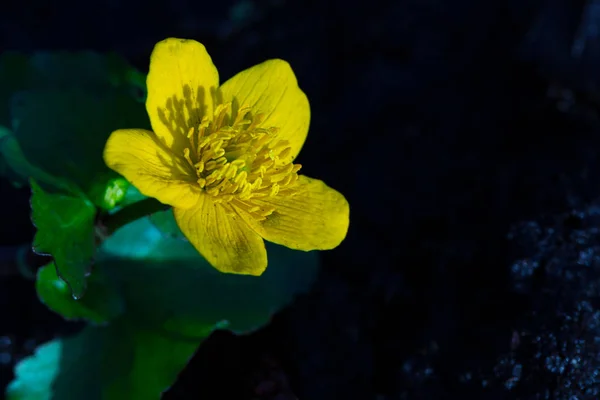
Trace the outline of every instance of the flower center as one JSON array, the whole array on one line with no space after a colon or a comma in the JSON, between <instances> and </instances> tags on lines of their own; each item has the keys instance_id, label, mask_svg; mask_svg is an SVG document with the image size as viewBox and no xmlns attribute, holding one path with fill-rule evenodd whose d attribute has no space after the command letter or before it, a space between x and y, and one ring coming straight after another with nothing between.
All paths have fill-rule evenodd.
<instances>
[{"instance_id":1,"label":"flower center","mask_svg":"<svg viewBox=\"0 0 600 400\"><path fill-rule=\"evenodd\" d=\"M241 107L234 118L228 116L232 114L231 103L217 105L212 121L205 116L198 127L192 127L188 133L190 147L184 149L184 157L196 172L198 185L207 194L214 197L215 202L228 203L244 210L260 221L275 211L272 207L259 206L253 203L253 199L271 196L291 195L295 192L290 188L297 180L301 165L283 161L289 156L291 149L288 141L276 139L278 128L272 127L265 128L259 127L265 115L259 113L253 114L250 107Z\"/></svg>"}]
</instances>

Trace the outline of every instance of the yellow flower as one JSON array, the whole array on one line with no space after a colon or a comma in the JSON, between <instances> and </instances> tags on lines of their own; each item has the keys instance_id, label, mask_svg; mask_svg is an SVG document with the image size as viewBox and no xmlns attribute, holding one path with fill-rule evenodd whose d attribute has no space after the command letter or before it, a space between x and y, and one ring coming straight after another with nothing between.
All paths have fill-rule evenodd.
<instances>
[{"instance_id":1,"label":"yellow flower","mask_svg":"<svg viewBox=\"0 0 600 400\"><path fill-rule=\"evenodd\" d=\"M295 249L308 251L331 249L339 245L346 235L349 223L349 206L343 195L327 186L321 181L297 174L301 166L293 163L307 136L310 118L309 100L298 86L294 73L287 62L274 58L241 72L220 86L218 72L204 46L196 41L170 38L158 43L153 50L147 82L148 95L146 105L153 132L139 129L126 129L113 132L107 142L103 156L107 165L125 177L143 193L173 207L174 216L182 232L202 255L218 270L232 273L260 275L267 267L267 257L263 239Z\"/></svg>"}]
</instances>

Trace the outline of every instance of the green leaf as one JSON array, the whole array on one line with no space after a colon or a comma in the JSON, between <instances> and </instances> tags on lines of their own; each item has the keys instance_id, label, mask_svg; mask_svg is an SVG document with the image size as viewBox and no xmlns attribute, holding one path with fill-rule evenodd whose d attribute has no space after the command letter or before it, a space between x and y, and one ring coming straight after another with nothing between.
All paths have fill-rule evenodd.
<instances>
[{"instance_id":1,"label":"green leaf","mask_svg":"<svg viewBox=\"0 0 600 400\"><path fill-rule=\"evenodd\" d=\"M31 183L32 191L31 203L32 213L32 221L37 229L33 242L34 251L39 253L52 255L60 276L70 287L74 297L78 298L82 296L86 287L86 277L90 272L91 264L95 249L95 236L94 221L96 210L93 204L83 196L77 197L60 193L46 193L33 179Z\"/></svg>"},{"instance_id":2,"label":"green leaf","mask_svg":"<svg viewBox=\"0 0 600 400\"><path fill-rule=\"evenodd\" d=\"M90 52L39 52L29 56L16 53L3 53L0 57L0 127L12 129L20 154L11 154L12 145L1 153L4 158L25 159L30 166L80 187L97 206L107 211L120 200L115 194L115 183L119 176L105 166L102 157L103 145L111 131L122 128L139 128L150 127L143 103L145 96L145 76L133 68L123 59L115 55ZM30 174L34 170L22 162L11 163L0 160L0 172L19 185L27 182L28 177L43 180Z\"/></svg>"},{"instance_id":3,"label":"green leaf","mask_svg":"<svg viewBox=\"0 0 600 400\"><path fill-rule=\"evenodd\" d=\"M144 107L132 98L114 91L107 91L91 94L80 88L65 90L36 90L20 92L13 97L12 109L14 133L27 160L31 160L40 168L52 175L62 177L76 184L91 198L92 202L105 210L115 205L110 201L106 201L106 192L118 176L105 165L102 155L106 140L112 131L121 128L143 127L147 125L147 118Z\"/></svg>"},{"instance_id":4,"label":"green leaf","mask_svg":"<svg viewBox=\"0 0 600 400\"><path fill-rule=\"evenodd\" d=\"M6 164L7 171L3 174L18 183L22 182L26 182L31 178L43 185L48 187L52 187L60 189L66 192L75 192L79 189L69 182L51 175L32 164L26 159L17 141L14 137L11 132L0 127L0 150L1 160Z\"/></svg>"},{"instance_id":5,"label":"green leaf","mask_svg":"<svg viewBox=\"0 0 600 400\"><path fill-rule=\"evenodd\" d=\"M148 219L144 218L122 228L104 242L98 255L95 270L112 279L111 286L117 289L126 311L113 319L107 327L89 327L74 338L62 341L62 348L60 372L48 390L54 390L53 399L127 399L136 400L157 399L174 381L178 373L187 363L203 339L216 328L226 327L239 333L252 331L267 323L273 314L291 301L296 295L309 289L318 271L318 252L299 252L275 245L267 244L269 267L261 277L226 274L220 273L207 263L187 241L165 236ZM69 299L38 291L45 302L55 310L67 303L75 304L87 300L94 282L90 281L90 290L82 300ZM61 289L48 284L43 286L49 291ZM106 290L104 297L107 301L115 295ZM96 305L103 304L98 298Z\"/></svg>"},{"instance_id":6,"label":"green leaf","mask_svg":"<svg viewBox=\"0 0 600 400\"><path fill-rule=\"evenodd\" d=\"M112 88L117 89L140 102L144 100L146 91L145 76L120 57L114 54L102 54L89 51L79 52L46 52L42 51L29 55L13 52L5 52L0 55L0 125L7 127L12 126L9 108L10 100L13 94L19 91L34 89L51 89L80 88L92 92Z\"/></svg>"},{"instance_id":7,"label":"green leaf","mask_svg":"<svg viewBox=\"0 0 600 400\"><path fill-rule=\"evenodd\" d=\"M104 89L109 87L118 88L140 101L144 101L145 91L145 75L132 68L130 64L120 57L114 54L103 54L91 51L71 52L62 51L56 52L43 52L35 52L30 58L28 63L27 78L31 88L52 88L57 89L82 87L87 90Z\"/></svg>"},{"instance_id":8,"label":"green leaf","mask_svg":"<svg viewBox=\"0 0 600 400\"><path fill-rule=\"evenodd\" d=\"M97 271L90 275L88 286L85 296L78 300L74 299L67 284L58 276L55 265L51 263L39 269L36 281L36 290L41 301L54 311L60 314L67 319L84 319L99 324L113 320L124 312L125 308L122 298L113 285L102 273L102 271Z\"/></svg>"}]
</instances>

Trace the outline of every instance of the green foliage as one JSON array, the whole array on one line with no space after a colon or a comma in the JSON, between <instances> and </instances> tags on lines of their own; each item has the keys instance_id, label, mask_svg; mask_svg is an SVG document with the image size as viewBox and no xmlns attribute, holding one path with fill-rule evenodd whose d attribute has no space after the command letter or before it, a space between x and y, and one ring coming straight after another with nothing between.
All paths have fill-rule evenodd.
<instances>
[{"instance_id":1,"label":"green foliage","mask_svg":"<svg viewBox=\"0 0 600 400\"><path fill-rule=\"evenodd\" d=\"M53 256L60 276L68 283L74 296L82 297L95 249L94 243L96 207L103 211L113 209L124 197L129 183L105 165L102 154L105 142L112 131L120 128L148 126L148 119L142 102L145 90L144 75L139 73L118 57L90 52L70 53L52 53L40 52L29 56L13 53L3 53L0 59L0 171L15 184L22 185L33 179L38 183L33 186L32 219L38 229L34 245L35 250Z\"/></svg>"},{"instance_id":2,"label":"green foliage","mask_svg":"<svg viewBox=\"0 0 600 400\"><path fill-rule=\"evenodd\" d=\"M6 394L7 400L146 400L159 399L162 392L170 386L191 355L197 347L197 343L171 338L154 332L135 329L130 322L124 319L119 319L106 327L88 327L74 337L52 341L41 346L32 357L27 358L18 364L15 372L16 378L9 386Z\"/></svg>"},{"instance_id":3,"label":"green foliage","mask_svg":"<svg viewBox=\"0 0 600 400\"><path fill-rule=\"evenodd\" d=\"M55 342L61 348L59 371L54 375L52 366L46 369L54 378L40 380L46 389L54 391L51 399L156 399L171 385L203 339L216 327L226 327L238 332L250 331L268 322L273 312L290 302L297 293L306 291L315 278L318 267L317 254L293 251L276 245L269 245L270 266L262 277L222 274L209 265L186 241L164 235L145 218L124 227L104 242L100 249L93 276L103 276L97 280L91 279L88 292L82 300L75 300L67 294L50 266L44 267L38 275L37 289L41 300L52 309L70 317L104 322L106 326L90 326L74 337ZM25 389L27 376L18 376L9 393L9 400L27 400L36 398ZM27 366L44 361L37 355L21 362ZM33 384L31 393L37 389Z\"/></svg>"},{"instance_id":4,"label":"green foliage","mask_svg":"<svg viewBox=\"0 0 600 400\"><path fill-rule=\"evenodd\" d=\"M33 179L43 185L49 187L60 189L66 192L77 192L78 190L76 186L63 179L58 178L49 174L45 171L30 163L25 157L15 137L6 128L0 138L0 153L3 157L1 159L5 165L5 174L16 184L20 185L27 182L29 179Z\"/></svg>"},{"instance_id":5,"label":"green foliage","mask_svg":"<svg viewBox=\"0 0 600 400\"><path fill-rule=\"evenodd\" d=\"M145 108L129 96L110 90L98 93L92 96L81 88L60 90L32 90L15 95L12 108L13 124L14 133L26 158L30 160L35 160L35 164L51 175L63 177L75 184L85 192L97 206L107 209L111 206L104 201L104 192L110 181L119 176L107 168L103 160L102 155L104 145L111 132L119 128L133 127L138 120L144 125L145 115Z\"/></svg>"},{"instance_id":6,"label":"green foliage","mask_svg":"<svg viewBox=\"0 0 600 400\"><path fill-rule=\"evenodd\" d=\"M74 320L83 319L96 324L102 324L113 320L124 312L124 301L110 280L100 271L96 271L89 277L88 288L84 297L78 300L74 299L65 281L58 276L56 266L52 263L39 269L36 281L36 287L40 300L51 309L66 318Z\"/></svg>"},{"instance_id":7,"label":"green foliage","mask_svg":"<svg viewBox=\"0 0 600 400\"><path fill-rule=\"evenodd\" d=\"M16 378L7 389L7 400L77 400L84 399L95 400L144 400L159 399L162 392L168 388L197 346L197 343L171 339L156 333L132 329L128 321L121 319L107 327L87 327L75 337L51 341L39 347L34 356L24 359L17 367L15 372Z\"/></svg>"},{"instance_id":8,"label":"green foliage","mask_svg":"<svg viewBox=\"0 0 600 400\"><path fill-rule=\"evenodd\" d=\"M136 127L150 127L142 100L145 95L145 77L115 55L104 55L91 52L69 53L49 53L41 52L28 56L12 53L4 53L0 58L0 126L4 126L4 134L0 141L0 150L9 167L18 178L16 183L22 183L33 177L56 188L55 184L35 175L36 169L76 186L87 195L94 204L103 209L113 208L116 201L104 197L118 175L106 167L102 158L102 151L107 138L114 129ZM10 145L3 143L10 137L14 139Z\"/></svg>"},{"instance_id":9,"label":"green foliage","mask_svg":"<svg viewBox=\"0 0 600 400\"><path fill-rule=\"evenodd\" d=\"M211 331L215 325L227 319L229 329L240 332L251 330L267 322L273 312L289 302L296 293L306 290L316 276L318 265L318 255L313 252L298 252L276 245L268 244L269 267L261 277L227 274L223 274L212 267L200 256L190 243L177 237L165 236L145 217L122 228L104 242L98 255L98 267L113 277L125 296L127 306L135 309L136 318L143 319L145 325L169 330L191 338L201 338Z\"/></svg>"},{"instance_id":10,"label":"green foliage","mask_svg":"<svg viewBox=\"0 0 600 400\"><path fill-rule=\"evenodd\" d=\"M21 91L50 89L60 91L66 88L81 88L89 92L92 97L97 93L116 89L139 102L143 101L145 94L145 75L135 70L124 59L112 54L103 54L87 51L74 53L66 52L39 52L29 55L13 52L5 52L0 55L0 125L11 128L12 122L10 106L14 94Z\"/></svg>"},{"instance_id":11,"label":"green foliage","mask_svg":"<svg viewBox=\"0 0 600 400\"><path fill-rule=\"evenodd\" d=\"M40 254L51 254L61 277L70 287L74 297L78 298L82 296L86 287L86 276L90 273L91 263L95 250L95 240L94 221L96 209L88 199L82 196L77 197L63 194L51 194L44 191L32 179L31 183L32 191L31 203L32 213L32 221L37 229L33 245L34 251Z\"/></svg>"}]
</instances>

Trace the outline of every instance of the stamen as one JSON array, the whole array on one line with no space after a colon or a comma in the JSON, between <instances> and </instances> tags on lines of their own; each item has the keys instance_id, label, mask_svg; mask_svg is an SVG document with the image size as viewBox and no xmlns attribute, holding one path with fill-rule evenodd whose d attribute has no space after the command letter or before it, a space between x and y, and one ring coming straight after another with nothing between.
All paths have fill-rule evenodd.
<instances>
[{"instance_id":1,"label":"stamen","mask_svg":"<svg viewBox=\"0 0 600 400\"><path fill-rule=\"evenodd\" d=\"M184 157L189 164L193 167L194 167L194 163L191 158L190 154L190 150L189 148L185 148L184 151Z\"/></svg>"},{"instance_id":2,"label":"stamen","mask_svg":"<svg viewBox=\"0 0 600 400\"><path fill-rule=\"evenodd\" d=\"M285 149L280 152L278 156L280 160L281 159L284 159L288 157L290 155L291 151L291 147L286 147Z\"/></svg>"},{"instance_id":3,"label":"stamen","mask_svg":"<svg viewBox=\"0 0 600 400\"><path fill-rule=\"evenodd\" d=\"M278 128L261 126L266 116L259 112L253 112L250 106L241 106L234 117L231 103L216 105L212 120L204 117L199 125L190 129L187 134L191 147L184 149L184 158L196 170L198 186L219 203L230 204L227 209L239 208L257 220L263 220L275 211L275 208L256 204L253 199L278 196L289 196L295 192L291 187L297 182L300 165L287 162L292 154L292 149L288 141L277 139Z\"/></svg>"},{"instance_id":4,"label":"stamen","mask_svg":"<svg viewBox=\"0 0 600 400\"><path fill-rule=\"evenodd\" d=\"M269 196L273 197L276 196L279 191L279 185L275 183L275 184L272 185L271 188L269 195Z\"/></svg>"}]
</instances>

